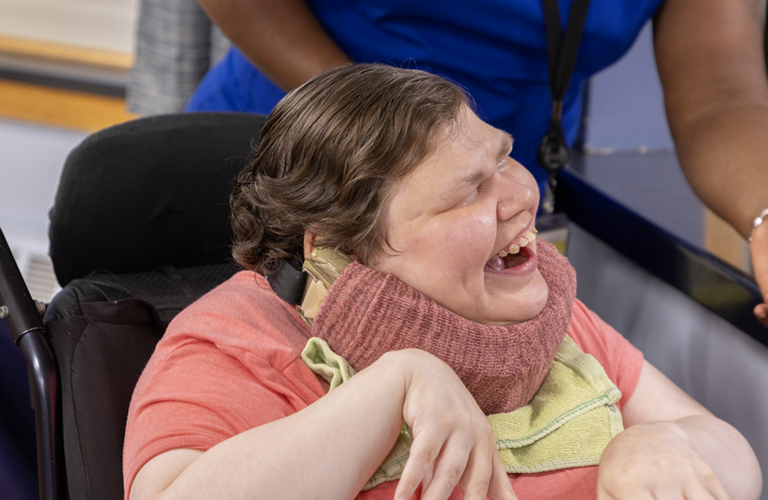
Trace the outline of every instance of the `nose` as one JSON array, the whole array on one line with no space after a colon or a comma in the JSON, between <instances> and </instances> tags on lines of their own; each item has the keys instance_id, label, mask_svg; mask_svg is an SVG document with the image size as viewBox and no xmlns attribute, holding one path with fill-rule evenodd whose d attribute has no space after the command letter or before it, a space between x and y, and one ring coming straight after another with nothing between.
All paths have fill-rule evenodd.
<instances>
[{"instance_id":1,"label":"nose","mask_svg":"<svg viewBox=\"0 0 768 500\"><path fill-rule=\"evenodd\" d=\"M505 172L499 172L498 177L498 181L495 186L497 190L497 217L499 221L503 221L513 218L519 213L529 211L531 208L536 209L539 201L539 196L538 187L531 173L524 167L520 164L511 160L515 163Z\"/></svg>"}]
</instances>

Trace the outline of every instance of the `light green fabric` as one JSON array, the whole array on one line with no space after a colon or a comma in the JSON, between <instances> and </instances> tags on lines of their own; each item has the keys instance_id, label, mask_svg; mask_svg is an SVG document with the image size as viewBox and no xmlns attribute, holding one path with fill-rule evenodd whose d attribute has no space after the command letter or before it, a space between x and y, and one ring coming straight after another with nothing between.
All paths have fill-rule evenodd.
<instances>
[{"instance_id":1,"label":"light green fabric","mask_svg":"<svg viewBox=\"0 0 768 500\"><path fill-rule=\"evenodd\" d=\"M309 368L316 374L321 376L330 384L330 388L329 392L335 388L355 374L354 369L340 356L335 353L329 346L326 341L316 337L310 338L301 354L302 359Z\"/></svg>"},{"instance_id":2,"label":"light green fabric","mask_svg":"<svg viewBox=\"0 0 768 500\"><path fill-rule=\"evenodd\" d=\"M509 413L488 416L496 438L499 452L506 470L511 473L525 473L540 472L565 468L598 464L603 451L612 438L623 430L622 416L615 403L621 399L621 392L609 379L601 365L593 356L583 353L570 337L566 335L539 390L529 404Z\"/></svg>"},{"instance_id":3,"label":"light green fabric","mask_svg":"<svg viewBox=\"0 0 768 500\"><path fill-rule=\"evenodd\" d=\"M329 392L337 387L355 374L355 370L340 356L331 350L326 341L313 336L308 342L301 355L302 359L311 370L325 379L330 385ZM399 436L395 444L380 466L362 489L365 491L387 481L399 479L408 457L411 441L410 435L404 422Z\"/></svg>"},{"instance_id":4,"label":"light green fabric","mask_svg":"<svg viewBox=\"0 0 768 500\"><path fill-rule=\"evenodd\" d=\"M621 414L615 404L621 397L620 391L610 380L602 367L593 356L583 353L567 334L539 390L529 404L509 413L488 416L495 435L500 456L507 473L531 473L598 464L603 451L612 438L624 429ZM333 389L354 375L354 371L344 359L333 352L323 339L311 338L301 355L308 367L328 381ZM404 423L399 437L393 448L363 489L370 489L384 482L399 479L408 457L411 440Z\"/></svg>"}]
</instances>

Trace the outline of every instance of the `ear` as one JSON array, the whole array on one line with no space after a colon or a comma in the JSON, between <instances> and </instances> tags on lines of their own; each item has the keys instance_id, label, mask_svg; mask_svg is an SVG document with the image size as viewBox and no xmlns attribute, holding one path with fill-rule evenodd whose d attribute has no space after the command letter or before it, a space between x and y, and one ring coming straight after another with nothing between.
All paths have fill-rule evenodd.
<instances>
[{"instance_id":1,"label":"ear","mask_svg":"<svg viewBox=\"0 0 768 500\"><path fill-rule=\"evenodd\" d=\"M303 247L304 245L304 257L305 259L310 256L311 252L315 249L314 243L316 238L316 235L308 230L306 230L304 236Z\"/></svg>"}]
</instances>

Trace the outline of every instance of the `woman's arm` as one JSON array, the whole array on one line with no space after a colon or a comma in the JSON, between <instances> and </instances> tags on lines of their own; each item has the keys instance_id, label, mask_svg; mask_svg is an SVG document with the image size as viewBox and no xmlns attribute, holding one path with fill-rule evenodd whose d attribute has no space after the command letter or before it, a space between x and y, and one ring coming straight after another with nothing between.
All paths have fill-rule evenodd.
<instances>
[{"instance_id":1,"label":"woman's arm","mask_svg":"<svg viewBox=\"0 0 768 500\"><path fill-rule=\"evenodd\" d=\"M242 498L353 499L388 453L397 438L404 418L412 429L413 444L397 493L408 498L423 480L423 499L446 499L459 482L466 492L465 499L511 499L514 495L496 450L495 440L487 420L460 380L450 368L433 356L418 350L390 352L324 397L296 414L241 433L204 452L189 450L173 450L157 456L144 465L134 480L130 493L131 500L151 500L209 498Z\"/></svg>"},{"instance_id":2,"label":"woman's arm","mask_svg":"<svg viewBox=\"0 0 768 500\"><path fill-rule=\"evenodd\" d=\"M690 185L703 202L729 223L744 237L751 235L753 219L768 206L768 83L764 61L762 21L764 17L765 0L666 0L654 19L654 38L657 63L664 91L667 115L681 165ZM762 227L753 234L752 253L756 278L764 295L764 302L768 302L768 227ZM768 306L760 305L755 312L768 314ZM768 325L768 315L762 322Z\"/></svg>"},{"instance_id":3,"label":"woman's arm","mask_svg":"<svg viewBox=\"0 0 768 500\"><path fill-rule=\"evenodd\" d=\"M202 7L211 18L252 63L280 88L287 91L297 87L324 70L350 62L349 58L326 33L303 0L198 0Z\"/></svg>"},{"instance_id":4,"label":"woman's arm","mask_svg":"<svg viewBox=\"0 0 768 500\"><path fill-rule=\"evenodd\" d=\"M624 409L623 414L626 430L616 436L606 449L600 463L598 485L598 499L646 498L708 498L740 500L758 499L763 485L759 464L749 444L740 433L727 423L715 417L646 361L643 367L637 387Z\"/></svg>"}]
</instances>

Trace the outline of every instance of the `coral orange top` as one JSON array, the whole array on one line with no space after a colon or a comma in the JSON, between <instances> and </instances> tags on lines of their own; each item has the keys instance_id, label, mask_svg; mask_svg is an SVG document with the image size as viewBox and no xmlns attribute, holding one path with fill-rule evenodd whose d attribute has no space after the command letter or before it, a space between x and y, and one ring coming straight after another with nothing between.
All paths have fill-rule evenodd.
<instances>
[{"instance_id":1,"label":"coral orange top","mask_svg":"<svg viewBox=\"0 0 768 500\"><path fill-rule=\"evenodd\" d=\"M181 448L204 450L249 429L290 415L308 406L326 393L328 385L308 369L299 356L310 335L310 331L293 309L274 294L264 278L249 271L242 271L178 314L159 343L136 387L129 411L124 449L124 476L126 500L135 476L146 462L163 452ZM591 354L603 365L607 374L623 393L620 408L629 400L636 386L642 367L642 354L619 334L576 299L568 333L584 352ZM553 498L592 499L596 497L597 467L592 466L532 474L510 474L510 480L519 500ZM396 482L389 482L357 495L359 500L393 499ZM450 499L457 500L463 496L457 487Z\"/></svg>"}]
</instances>

